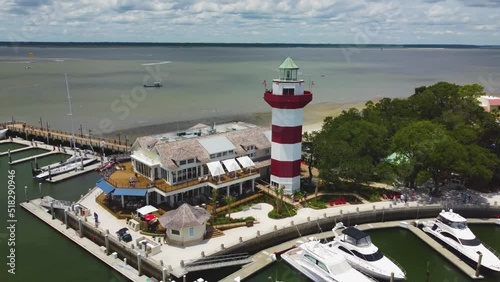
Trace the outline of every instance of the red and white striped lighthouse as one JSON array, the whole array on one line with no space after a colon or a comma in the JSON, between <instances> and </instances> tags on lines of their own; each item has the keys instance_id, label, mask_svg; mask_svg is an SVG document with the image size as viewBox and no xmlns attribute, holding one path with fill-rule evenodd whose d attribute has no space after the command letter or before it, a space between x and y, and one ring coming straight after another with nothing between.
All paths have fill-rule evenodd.
<instances>
[{"instance_id":1,"label":"red and white striped lighthouse","mask_svg":"<svg viewBox=\"0 0 500 282\"><path fill-rule=\"evenodd\" d=\"M272 108L272 135L271 158L271 185L275 187L285 187L284 193L289 194L294 192L300 190L300 173L301 151L303 116L303 109L312 99L312 93L309 91L304 91L304 80L298 79L298 67L289 56L279 67L279 78L273 80L272 90L265 90L264 99Z\"/></svg>"}]
</instances>

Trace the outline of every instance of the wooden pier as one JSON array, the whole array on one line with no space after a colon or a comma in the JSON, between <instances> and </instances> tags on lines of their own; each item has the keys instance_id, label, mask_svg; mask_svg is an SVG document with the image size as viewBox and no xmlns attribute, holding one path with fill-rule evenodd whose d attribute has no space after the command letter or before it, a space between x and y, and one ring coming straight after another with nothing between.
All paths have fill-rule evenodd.
<instances>
[{"instance_id":1,"label":"wooden pier","mask_svg":"<svg viewBox=\"0 0 500 282\"><path fill-rule=\"evenodd\" d=\"M9 151L12 153L36 148L41 149L49 151L48 152L14 161L9 163L11 165L33 160L46 156L54 154L63 154L70 155L78 154L84 156L88 158L94 158L96 161L96 163L89 165L85 166L82 170L75 171L71 171L58 175L52 176L51 179L47 179L46 181L53 183L68 179L73 177L87 173L93 171L103 164L103 163L108 161L108 157L103 157L101 163L101 158L100 156L81 153L76 152L70 148L64 147L57 147L58 149L54 151L54 146L45 144L41 142L35 141L36 142L29 141L19 138L13 138L12 141L8 140L0 141L0 144L12 142L18 144L27 146L26 148L22 148L15 150ZM6 152L1 155L9 154Z\"/></svg>"},{"instance_id":2,"label":"wooden pier","mask_svg":"<svg viewBox=\"0 0 500 282\"><path fill-rule=\"evenodd\" d=\"M59 143L66 142L70 143L72 139L72 134L69 132L43 128L38 127L26 124L25 122L14 121L3 124L0 125L0 129L2 126L13 132L17 137L23 137L28 140L31 139L43 140L46 142L55 142ZM79 133L81 134L75 134L75 143L80 146L86 146L96 148L101 148L116 152L128 152L130 148L129 140L119 140L100 137L94 137L91 135L86 135Z\"/></svg>"},{"instance_id":3,"label":"wooden pier","mask_svg":"<svg viewBox=\"0 0 500 282\"><path fill-rule=\"evenodd\" d=\"M138 271L114 255L107 255L103 250L101 246L97 245L86 237L80 238L76 231L70 228L68 229L64 223L58 220L54 220L51 214L46 212L48 210L40 206L41 199L33 199L28 202L24 202L20 204L23 208L37 217L69 239L105 263L119 273L132 281L144 282L152 280L144 275L140 275Z\"/></svg>"}]
</instances>

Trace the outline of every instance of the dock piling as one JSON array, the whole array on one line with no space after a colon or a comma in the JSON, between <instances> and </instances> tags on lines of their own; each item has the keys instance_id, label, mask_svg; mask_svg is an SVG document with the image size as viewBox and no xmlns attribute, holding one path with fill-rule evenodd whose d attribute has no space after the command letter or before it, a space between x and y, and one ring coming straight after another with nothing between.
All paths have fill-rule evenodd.
<instances>
[{"instance_id":1,"label":"dock piling","mask_svg":"<svg viewBox=\"0 0 500 282\"><path fill-rule=\"evenodd\" d=\"M393 282L394 280L394 272L391 272L390 277L390 282Z\"/></svg>"},{"instance_id":2,"label":"dock piling","mask_svg":"<svg viewBox=\"0 0 500 282\"><path fill-rule=\"evenodd\" d=\"M29 201L28 198L27 190L27 186L24 187L25 191L25 195L26 203L30 202Z\"/></svg>"},{"instance_id":3,"label":"dock piling","mask_svg":"<svg viewBox=\"0 0 500 282\"><path fill-rule=\"evenodd\" d=\"M38 171L39 169L39 165L38 164L37 157L35 157L34 159L35 165L35 167Z\"/></svg>"},{"instance_id":4,"label":"dock piling","mask_svg":"<svg viewBox=\"0 0 500 282\"><path fill-rule=\"evenodd\" d=\"M8 149L8 153L9 163L11 163L12 162L11 153L10 149Z\"/></svg>"},{"instance_id":5,"label":"dock piling","mask_svg":"<svg viewBox=\"0 0 500 282\"><path fill-rule=\"evenodd\" d=\"M81 218L79 218L79 234L80 238L83 238L83 224Z\"/></svg>"},{"instance_id":6,"label":"dock piling","mask_svg":"<svg viewBox=\"0 0 500 282\"><path fill-rule=\"evenodd\" d=\"M48 180L52 180L51 171L50 164L48 167Z\"/></svg>"},{"instance_id":7,"label":"dock piling","mask_svg":"<svg viewBox=\"0 0 500 282\"><path fill-rule=\"evenodd\" d=\"M52 201L50 205L50 209L52 217L52 220L56 219L55 218L54 206L54 202Z\"/></svg>"},{"instance_id":8,"label":"dock piling","mask_svg":"<svg viewBox=\"0 0 500 282\"><path fill-rule=\"evenodd\" d=\"M183 282L186 282L186 275L184 275L183 278Z\"/></svg>"},{"instance_id":9,"label":"dock piling","mask_svg":"<svg viewBox=\"0 0 500 282\"><path fill-rule=\"evenodd\" d=\"M66 210L64 210L64 217L66 228L67 229L69 228L68 221L68 211Z\"/></svg>"},{"instance_id":10,"label":"dock piling","mask_svg":"<svg viewBox=\"0 0 500 282\"><path fill-rule=\"evenodd\" d=\"M162 281L167 281L168 275L167 269L166 268L162 268Z\"/></svg>"},{"instance_id":11,"label":"dock piling","mask_svg":"<svg viewBox=\"0 0 500 282\"><path fill-rule=\"evenodd\" d=\"M40 181L39 186L40 199L42 199L43 198L42 193L42 184Z\"/></svg>"},{"instance_id":12,"label":"dock piling","mask_svg":"<svg viewBox=\"0 0 500 282\"><path fill-rule=\"evenodd\" d=\"M106 234L105 235L105 240L106 254L109 255L110 251L109 239L108 236L110 235Z\"/></svg>"},{"instance_id":13,"label":"dock piling","mask_svg":"<svg viewBox=\"0 0 500 282\"><path fill-rule=\"evenodd\" d=\"M141 255L140 253L137 253L137 259L138 271L138 275L141 276L142 274Z\"/></svg>"},{"instance_id":14,"label":"dock piling","mask_svg":"<svg viewBox=\"0 0 500 282\"><path fill-rule=\"evenodd\" d=\"M476 269L475 276L478 277L479 277L480 273L480 268L483 255L483 254L479 252L479 256Z\"/></svg>"}]
</instances>

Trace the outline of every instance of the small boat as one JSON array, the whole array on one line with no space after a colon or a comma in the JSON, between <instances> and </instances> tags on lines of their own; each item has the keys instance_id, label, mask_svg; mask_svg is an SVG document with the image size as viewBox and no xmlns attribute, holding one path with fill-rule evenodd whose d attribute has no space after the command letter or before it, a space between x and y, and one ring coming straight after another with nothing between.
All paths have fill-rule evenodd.
<instances>
[{"instance_id":1,"label":"small boat","mask_svg":"<svg viewBox=\"0 0 500 282\"><path fill-rule=\"evenodd\" d=\"M96 171L101 172L105 170L110 168L117 163L116 161L112 160L103 165L97 168L96 167Z\"/></svg>"},{"instance_id":2,"label":"small boat","mask_svg":"<svg viewBox=\"0 0 500 282\"><path fill-rule=\"evenodd\" d=\"M469 228L468 228L466 219L450 209L449 211L442 210L435 220L424 222L423 231L433 236L456 251L469 259L471 264L476 265L481 253L482 255L481 266L489 270L500 272L500 259L495 251L480 242Z\"/></svg>"},{"instance_id":3,"label":"small boat","mask_svg":"<svg viewBox=\"0 0 500 282\"><path fill-rule=\"evenodd\" d=\"M163 85L159 82L155 82L153 83L155 84L151 85L144 84L144 87L162 87Z\"/></svg>"},{"instance_id":4,"label":"small boat","mask_svg":"<svg viewBox=\"0 0 500 282\"><path fill-rule=\"evenodd\" d=\"M53 164L41 167L34 171L40 173L46 171L50 168L50 169L54 169L65 165L68 164L77 162L81 162L81 161L83 157L75 155L74 155L67 159L67 160L56 163L53 163Z\"/></svg>"},{"instance_id":5,"label":"small boat","mask_svg":"<svg viewBox=\"0 0 500 282\"><path fill-rule=\"evenodd\" d=\"M340 222L332 230L335 236L336 237L332 241L325 244L328 250L344 256L352 267L371 276L385 280L390 280L392 272L393 280L405 280L406 276L405 271L396 263L383 254L372 242L369 234L360 230L355 227L349 227L343 230L341 235L337 234L336 230L345 226Z\"/></svg>"},{"instance_id":6,"label":"small boat","mask_svg":"<svg viewBox=\"0 0 500 282\"><path fill-rule=\"evenodd\" d=\"M61 174L72 171L79 170L83 169L83 167L96 161L96 159L91 158L93 159L88 159L78 162L71 163L60 167L48 170L45 171L35 176L36 179L42 180L48 178L49 176L53 176Z\"/></svg>"},{"instance_id":7,"label":"small boat","mask_svg":"<svg viewBox=\"0 0 500 282\"><path fill-rule=\"evenodd\" d=\"M7 138L6 137L6 135L8 131L8 129L0 129L0 140L3 139Z\"/></svg>"},{"instance_id":8,"label":"small boat","mask_svg":"<svg viewBox=\"0 0 500 282\"><path fill-rule=\"evenodd\" d=\"M350 282L354 281L359 282L369 281L372 282L376 280L365 275L351 267L344 256L331 252L318 240L314 238L310 238L308 242L296 242L299 243L298 247L292 249L282 254L281 257L288 263L306 276L314 281L325 281Z\"/></svg>"}]
</instances>

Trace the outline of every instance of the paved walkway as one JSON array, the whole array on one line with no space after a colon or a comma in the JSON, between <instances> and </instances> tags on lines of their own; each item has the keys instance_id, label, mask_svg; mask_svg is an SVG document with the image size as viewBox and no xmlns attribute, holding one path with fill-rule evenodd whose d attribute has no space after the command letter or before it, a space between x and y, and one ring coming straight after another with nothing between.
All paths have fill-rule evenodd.
<instances>
[{"instance_id":1,"label":"paved walkway","mask_svg":"<svg viewBox=\"0 0 500 282\"><path fill-rule=\"evenodd\" d=\"M372 211L374 207L378 210L389 209L392 204L392 209L401 209L406 208L404 204L398 201L384 201L374 203L354 205L341 205L319 210L315 210L310 208L302 208L298 210L296 215L292 217L281 219L272 219L268 217L268 214L273 208L270 204L263 203L252 206L249 210L230 214L232 218L244 218L252 215L260 223L250 227L244 227L236 228L224 231L224 236L205 240L200 244L187 247L181 247L166 245L162 245L160 253L150 257L158 261L162 260L166 266L171 266L174 274L184 273L179 263L182 260L186 261L201 258L202 251L208 256L221 250L222 246L229 247L240 243L240 238L244 241L252 239L256 237L258 231L261 235L268 233L273 232L275 228L280 229L291 226L293 220L293 225L304 223L309 220L313 221L325 216L334 216L349 213L355 213L359 209L360 212L365 211ZM95 199L102 191L96 188L81 199L81 204L99 215L100 228L104 230L109 229L111 236L115 236L116 231L126 226L125 220L118 220L97 204ZM414 207L427 201L423 196L417 195L406 204L409 206ZM493 205L495 201L500 202L500 196L498 193L493 195L482 195L487 202ZM138 232L130 231L134 240L142 235ZM438 206L442 203L437 203L433 201L432 205ZM302 236L298 231L297 236Z\"/></svg>"}]
</instances>

